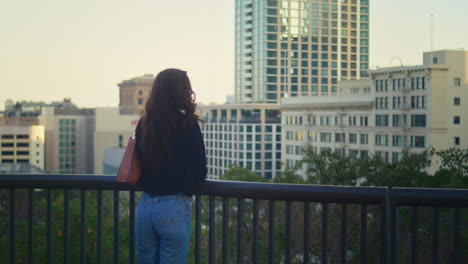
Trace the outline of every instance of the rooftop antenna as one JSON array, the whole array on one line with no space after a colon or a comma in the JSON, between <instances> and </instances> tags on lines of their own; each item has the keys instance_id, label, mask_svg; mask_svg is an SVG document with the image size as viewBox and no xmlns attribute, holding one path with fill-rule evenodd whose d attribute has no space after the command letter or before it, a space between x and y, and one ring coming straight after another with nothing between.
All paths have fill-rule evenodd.
<instances>
[{"instance_id":1,"label":"rooftop antenna","mask_svg":"<svg viewBox=\"0 0 468 264\"><path fill-rule=\"evenodd\" d=\"M432 64L434 63L433 52L434 48L433 50L433 33L434 35L433 28L433 24L434 16L433 14L429 15L431 16L431 54L430 63Z\"/></svg>"},{"instance_id":2,"label":"rooftop antenna","mask_svg":"<svg viewBox=\"0 0 468 264\"><path fill-rule=\"evenodd\" d=\"M395 59L399 59L400 63L400 66L403 66L403 63L401 57L397 56L395 56L391 58L389 64L390 66L394 58Z\"/></svg>"}]
</instances>

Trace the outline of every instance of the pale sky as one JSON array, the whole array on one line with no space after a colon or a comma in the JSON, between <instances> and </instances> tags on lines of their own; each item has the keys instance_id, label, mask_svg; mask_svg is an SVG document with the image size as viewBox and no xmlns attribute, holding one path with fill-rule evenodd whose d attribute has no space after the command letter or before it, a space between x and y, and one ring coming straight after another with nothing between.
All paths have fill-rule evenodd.
<instances>
[{"instance_id":1,"label":"pale sky","mask_svg":"<svg viewBox=\"0 0 468 264\"><path fill-rule=\"evenodd\" d=\"M118 106L118 82L148 73L156 74L167 67L177 67L188 71L199 102L224 102L226 95L233 94L234 70L234 0L81 0L77 1L47 0L36 1L30 0L16 1L0 0L0 109L4 108L5 99L17 101L27 100L51 102L68 97L80 107ZM468 0L370 0L370 64L371 68L389 66L392 57L399 56L405 65L422 64L422 52L430 50L430 13L434 14L434 50L468 48ZM399 60L393 59L391 65L399 65Z\"/></svg>"}]
</instances>

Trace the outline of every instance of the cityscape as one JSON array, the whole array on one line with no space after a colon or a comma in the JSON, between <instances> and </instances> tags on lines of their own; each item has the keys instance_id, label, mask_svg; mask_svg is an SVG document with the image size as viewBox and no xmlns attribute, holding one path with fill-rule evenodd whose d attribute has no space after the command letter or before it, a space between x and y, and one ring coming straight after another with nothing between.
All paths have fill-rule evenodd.
<instances>
[{"instance_id":1,"label":"cityscape","mask_svg":"<svg viewBox=\"0 0 468 264\"><path fill-rule=\"evenodd\" d=\"M233 94L227 94L223 103L196 102L206 151L209 184L194 200L198 214L193 241L197 246L189 257L193 263L390 263L398 263L397 247L404 245L399 254L401 263L449 263L464 263L467 259L468 230L467 219L468 155L468 51L453 46L429 50L413 55L421 58L417 65L405 65L399 57L400 64L383 67L371 66L371 33L373 0L296 0L276 1L236 0L233 12L234 43ZM9 208L9 218L0 213L0 253L8 252L11 263L15 263L11 245L15 241L13 219L27 220L33 217L11 200L12 190L26 188L30 191L16 203L32 208L32 196L49 197L52 187L34 186L27 175L41 176L56 175L68 186L73 181L92 186L86 177L98 177L101 185L90 190L114 190L114 195L86 197L83 187L79 187L81 200L114 199L114 231L119 228L115 213L125 188L112 185L128 141L144 111L156 73L142 72L133 76L124 76L114 85L118 106L82 107L68 97L59 101L37 100L6 100L0 115L0 174L8 178L0 178L0 212ZM115 263L120 259L116 252L107 261L102 250L81 244L80 262ZM308 237L309 228L323 228L329 216L335 223L324 228L337 236L321 231L322 237ZM123 197L131 209L120 214L131 223L135 192ZM123 259L135 262L132 230L126 229L131 235L124 240L131 247ZM238 186L224 180L259 182L266 185ZM438 236L424 234L438 229L439 217L445 233ZM414 209L403 210L399 219L393 213L399 205ZM311 189L288 189L289 184L301 184ZM315 197L314 191L328 193L335 198ZM354 225L362 233L346 231L346 225ZM97 251L97 259L86 257L86 251ZM248 236L243 240L241 226L244 221ZM393 235L407 231L398 243ZM84 221L80 220L75 229L84 231ZM65 201L69 194L62 190L58 196ZM424 188L441 188L426 195ZM442 196L452 187L451 199ZM62 252L67 263L76 261ZM330 185L349 186L336 191ZM32 261L33 250L31 241L28 258ZM355 194L369 191L367 199ZM315 216L316 223L304 224ZM373 249L371 240L381 244ZM415 253L418 245L425 253ZM349 202L360 208L345 207ZM270 235L278 227L276 238ZM406 192L403 187L416 188ZM32 192L44 188L47 192ZM64 252L70 249L66 241Z\"/></svg>"}]
</instances>

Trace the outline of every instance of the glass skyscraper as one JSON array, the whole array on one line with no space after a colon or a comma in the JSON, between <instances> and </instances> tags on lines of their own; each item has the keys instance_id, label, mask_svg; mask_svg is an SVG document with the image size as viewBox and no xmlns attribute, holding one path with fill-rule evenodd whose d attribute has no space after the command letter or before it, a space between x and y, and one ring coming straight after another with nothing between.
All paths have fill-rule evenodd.
<instances>
[{"instance_id":1,"label":"glass skyscraper","mask_svg":"<svg viewBox=\"0 0 468 264\"><path fill-rule=\"evenodd\" d=\"M332 95L337 93L337 81L342 80L359 79L363 77L368 77L369 59L369 0L280 0L276 1L260 0L236 0L235 35L235 98L237 103L280 103L282 97L318 95Z\"/></svg>"}]
</instances>

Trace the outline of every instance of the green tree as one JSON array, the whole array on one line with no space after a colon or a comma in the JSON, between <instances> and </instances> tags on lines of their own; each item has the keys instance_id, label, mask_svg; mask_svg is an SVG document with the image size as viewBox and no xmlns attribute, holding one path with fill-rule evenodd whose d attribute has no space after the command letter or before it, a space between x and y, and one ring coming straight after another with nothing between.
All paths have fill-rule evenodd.
<instances>
[{"instance_id":1,"label":"green tree","mask_svg":"<svg viewBox=\"0 0 468 264\"><path fill-rule=\"evenodd\" d=\"M264 177L260 175L257 175L255 172L248 169L235 166L236 167L230 167L226 172L221 178L223 180L241 181L254 182L267 182L268 180Z\"/></svg>"},{"instance_id":2,"label":"green tree","mask_svg":"<svg viewBox=\"0 0 468 264\"><path fill-rule=\"evenodd\" d=\"M310 183L315 184L340 185L356 185L356 182L359 177L359 171L355 164L356 161L339 154L336 152L332 152L328 150L322 151L320 154L315 152L311 146L309 146L304 149L304 156L300 164L305 164L305 177Z\"/></svg>"},{"instance_id":3,"label":"green tree","mask_svg":"<svg viewBox=\"0 0 468 264\"><path fill-rule=\"evenodd\" d=\"M442 150L440 151L432 150L434 154L440 158L440 167L438 171L434 174L434 179L425 184L432 185L429 187L462 188L468 188L468 149L450 148L452 149Z\"/></svg>"}]
</instances>

